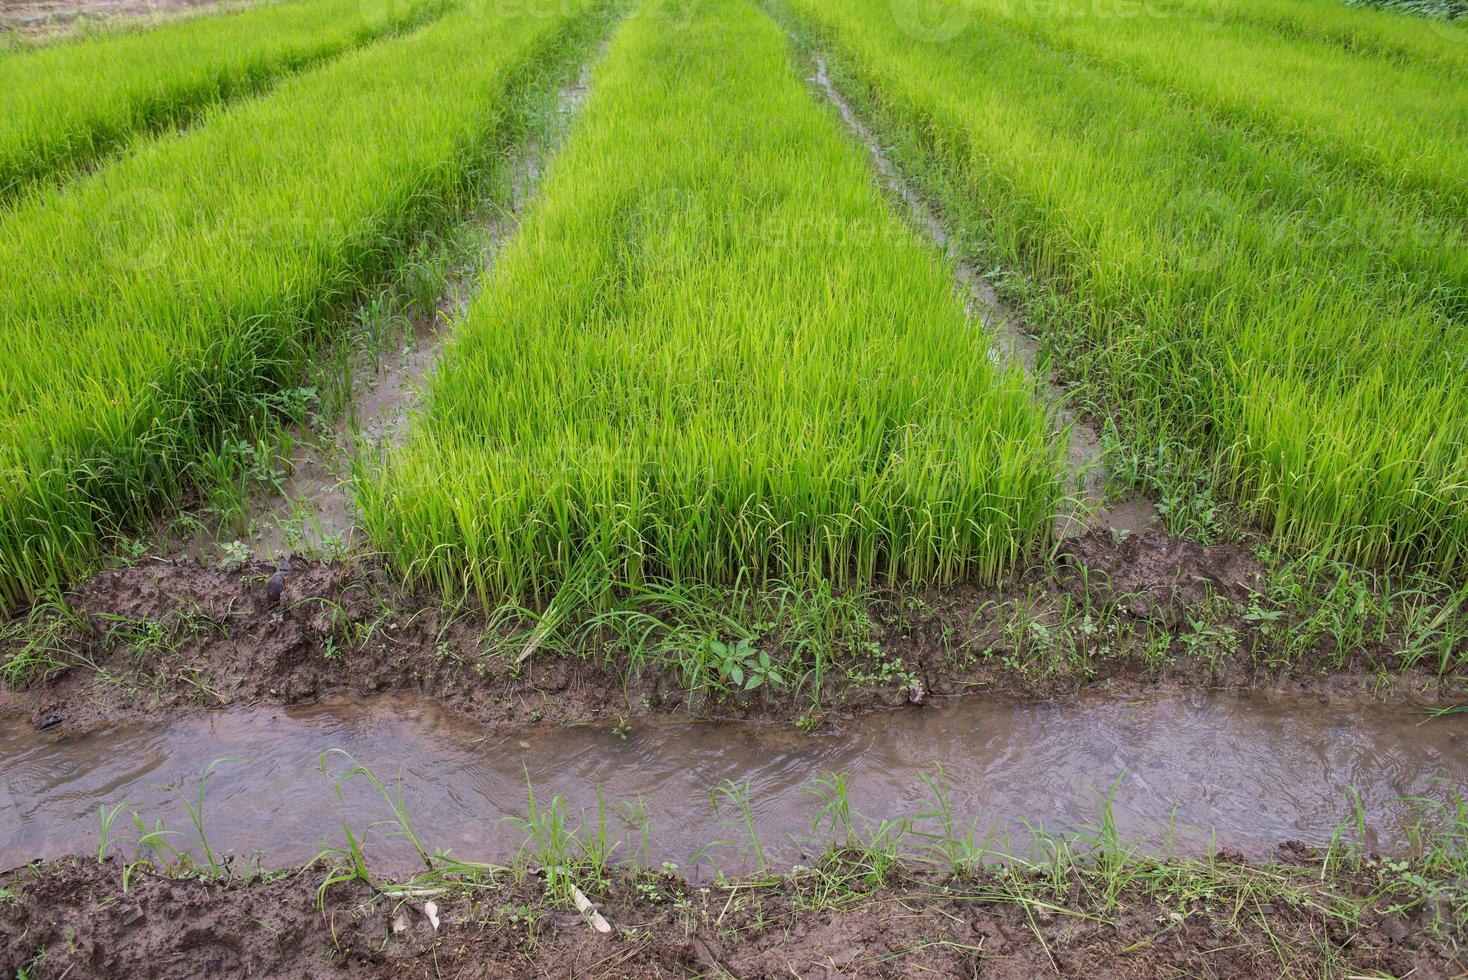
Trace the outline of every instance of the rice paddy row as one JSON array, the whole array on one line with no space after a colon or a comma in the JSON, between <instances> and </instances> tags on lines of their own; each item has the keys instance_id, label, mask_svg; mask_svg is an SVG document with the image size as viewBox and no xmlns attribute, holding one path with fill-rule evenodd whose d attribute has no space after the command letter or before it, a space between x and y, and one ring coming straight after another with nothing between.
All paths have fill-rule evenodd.
<instances>
[{"instance_id":1,"label":"rice paddy row","mask_svg":"<svg viewBox=\"0 0 1468 980\"><path fill-rule=\"evenodd\" d=\"M1399 61L1433 64L1459 75L1468 67L1468 27L1461 19L1454 22L1391 9L1390 5L1380 4L1376 10L1362 11L1338 0L1206 0L1181 0L1205 18L1209 16L1255 24L1281 34L1325 41L1346 50Z\"/></svg>"},{"instance_id":2,"label":"rice paddy row","mask_svg":"<svg viewBox=\"0 0 1468 980\"><path fill-rule=\"evenodd\" d=\"M291 0L223 16L198 18L152 30L49 46L0 60L0 203L15 197L34 182L79 168L120 147L140 133L154 133L185 124L219 103L265 88L281 77L439 14L445 0Z\"/></svg>"},{"instance_id":3,"label":"rice paddy row","mask_svg":"<svg viewBox=\"0 0 1468 980\"><path fill-rule=\"evenodd\" d=\"M1069 16L1042 15L1013 0L965 0L964 9L980 20L1019 28L1049 47L1072 51L1088 60L1113 67L1132 83L1174 90L1230 120L1263 134L1301 141L1330 160L1343 162L1373 175L1387 192L1420 195L1424 208L1455 221L1461 230L1468 207L1468 177L1460 163L1468 156L1468 103L1463 79L1426 53L1389 62L1344 52L1327 42L1283 34L1270 25L1195 16L1163 4L1155 13L1125 18L1125 30L1118 30L1118 18L1098 15L1079 0L1068 0ZM1439 38L1438 50L1453 51L1459 46Z\"/></svg>"},{"instance_id":4,"label":"rice paddy row","mask_svg":"<svg viewBox=\"0 0 1468 980\"><path fill-rule=\"evenodd\" d=\"M181 136L160 139L86 178L28 197L4 218L0 246L0 341L8 352L0 366L0 602L12 605L51 583L67 583L90 568L104 542L189 485L195 465L243 421L274 409L309 360L330 315L468 195L476 168L496 149L498 123L532 65L563 52L586 11L529 12L492 3L471 3L410 38L375 45L280 85L271 97L246 103Z\"/></svg>"},{"instance_id":5,"label":"rice paddy row","mask_svg":"<svg viewBox=\"0 0 1468 980\"><path fill-rule=\"evenodd\" d=\"M896 216L874 185L861 152L795 73L787 43L775 23L748 2L713 0L695 5L678 32L647 15L629 17L593 80L591 97L522 232L505 253L439 364L409 442L357 483L367 534L408 574L485 602L545 603L563 591L661 582L728 584L817 577L836 584L992 582L1049 534L1060 495L1056 443L1023 375L996 366L987 337L967 318L936 248Z\"/></svg>"},{"instance_id":6,"label":"rice paddy row","mask_svg":"<svg viewBox=\"0 0 1468 980\"><path fill-rule=\"evenodd\" d=\"M1062 372L1088 384L1099 410L1112 417L1124 445L1205 474L1287 546L1319 547L1352 561L1460 570L1468 556L1468 339L1464 329L1468 271L1461 214L1450 204L1461 176L1430 139L1415 153L1416 134L1440 125L1442 146L1457 145L1468 92L1459 87L1395 107L1393 147L1442 195L1387 192L1347 162L1323 163L1309 134L1267 138L1164 86L1140 85L1110 65L1092 65L1049 42L1070 29L1097 45L1130 45L1080 17L1040 26L975 15L955 31L914 44L911 9L872 0L794 1L793 16L835 60L835 74L986 261L1023 273L1030 307ZM1325 78L1395 76L1400 69L1329 46L1304 44ZM1225 79L1235 98L1273 104L1273 73ZM1229 59L1200 54L1187 71L1193 81L1227 69ZM1212 36L1177 17L1150 31ZM1323 90L1307 79L1289 87L1303 106Z\"/></svg>"}]
</instances>

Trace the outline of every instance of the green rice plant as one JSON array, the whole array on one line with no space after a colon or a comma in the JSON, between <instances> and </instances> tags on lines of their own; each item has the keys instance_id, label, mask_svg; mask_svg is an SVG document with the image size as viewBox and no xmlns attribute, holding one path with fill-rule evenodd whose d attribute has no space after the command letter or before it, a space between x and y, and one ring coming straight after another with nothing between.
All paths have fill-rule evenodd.
<instances>
[{"instance_id":1,"label":"green rice plant","mask_svg":"<svg viewBox=\"0 0 1468 980\"><path fill-rule=\"evenodd\" d=\"M1356 4L1334 0L1190 0L1206 15L1234 19L1262 26L1280 33L1329 41L1349 51L1411 63L1432 63L1461 75L1468 67L1468 25L1396 12L1386 3L1376 10L1358 9L1371 3Z\"/></svg>"},{"instance_id":2,"label":"green rice plant","mask_svg":"<svg viewBox=\"0 0 1468 980\"><path fill-rule=\"evenodd\" d=\"M7 216L0 239L0 434L0 605L16 604L49 582L66 582L89 569L106 542L197 481L196 467L247 420L277 411L279 391L294 388L339 310L395 265L424 230L443 224L472 199L477 175L497 152L507 108L544 62L564 57L598 18L572 4L552 14L475 0L414 36L355 52L179 137L160 140L86 178L27 198Z\"/></svg>"},{"instance_id":3,"label":"green rice plant","mask_svg":"<svg viewBox=\"0 0 1468 980\"><path fill-rule=\"evenodd\" d=\"M296 0L265 5L226 16L196 18L148 32L123 34L51 46L0 60L0 204L36 181L79 168L120 147L138 135L185 125L218 104L267 88L281 76L308 67L443 12L445 0Z\"/></svg>"},{"instance_id":4,"label":"green rice plant","mask_svg":"<svg viewBox=\"0 0 1468 980\"><path fill-rule=\"evenodd\" d=\"M1468 556L1468 287L1462 218L1450 208L1383 193L1348 167L1326 166L1291 141L1261 138L1171 94L1042 45L1022 30L978 17L955 34L917 44L901 13L919 0L794 1L793 16L833 57L832 73L983 261L1023 273L1024 299L1057 367L1113 418L1119 439L1134 446L1181 446L1207 482L1225 491L1282 544L1315 547L1356 563L1421 563L1444 572L1462 568ZM1444 187L1459 177L1441 159Z\"/></svg>"},{"instance_id":5,"label":"green rice plant","mask_svg":"<svg viewBox=\"0 0 1468 980\"><path fill-rule=\"evenodd\" d=\"M895 215L874 184L863 157L794 73L779 28L747 3L696 4L679 30L668 30L651 2L627 20L596 73L589 100L522 231L507 248L441 360L408 441L357 480L357 498L366 531L406 575L485 603L545 604L588 566L613 586L828 581L832 583L994 581L1048 536L1060 494L1057 440L1019 369L996 366L988 337L967 319L936 248Z\"/></svg>"},{"instance_id":6,"label":"green rice plant","mask_svg":"<svg viewBox=\"0 0 1468 980\"><path fill-rule=\"evenodd\" d=\"M1362 57L1330 43L1213 13L1208 5L1197 3L1118 8L1082 0L1067 0L1039 7L1016 0L956 0L977 18L1022 28L1045 45L1072 51L1084 58L1115 68L1127 81L1172 89L1229 119L1267 133L1300 139L1325 155L1377 175L1386 190L1414 193L1461 224L1468 211L1468 167L1468 79L1435 61L1413 59L1388 62ZM1437 50L1455 51L1464 44L1438 37ZM1355 10L1355 17L1370 20L1379 15Z\"/></svg>"}]
</instances>

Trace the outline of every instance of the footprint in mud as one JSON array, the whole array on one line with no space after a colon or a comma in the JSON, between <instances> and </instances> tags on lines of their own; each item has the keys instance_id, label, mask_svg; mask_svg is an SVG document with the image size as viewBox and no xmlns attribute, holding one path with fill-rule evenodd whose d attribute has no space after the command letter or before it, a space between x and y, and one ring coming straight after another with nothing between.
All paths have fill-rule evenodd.
<instances>
[{"instance_id":1,"label":"footprint in mud","mask_svg":"<svg viewBox=\"0 0 1468 980\"><path fill-rule=\"evenodd\" d=\"M241 947L238 940L229 936L222 936L212 929L189 930L181 937L178 949L181 954L187 954L196 961L202 963L204 977L238 975L241 959ZM170 923L158 923L165 927L172 927Z\"/></svg>"}]
</instances>

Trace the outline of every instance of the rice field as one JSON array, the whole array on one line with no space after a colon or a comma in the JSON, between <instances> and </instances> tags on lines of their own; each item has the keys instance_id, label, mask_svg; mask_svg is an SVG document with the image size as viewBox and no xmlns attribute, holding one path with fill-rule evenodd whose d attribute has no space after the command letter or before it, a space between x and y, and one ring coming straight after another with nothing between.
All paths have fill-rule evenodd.
<instances>
[{"instance_id":1,"label":"rice field","mask_svg":"<svg viewBox=\"0 0 1468 980\"><path fill-rule=\"evenodd\" d=\"M475 163L490 145L518 77L563 42L572 16L532 16L491 3L466 3L411 37L383 41L281 84L268 97L242 104L181 135L159 139L95 173L26 198L0 220L0 343L13 354L0 363L0 598L13 603L46 583L68 581L92 565L107 539L177 493L202 455L294 382L317 346L323 322L467 192Z\"/></svg>"},{"instance_id":2,"label":"rice field","mask_svg":"<svg viewBox=\"0 0 1468 980\"><path fill-rule=\"evenodd\" d=\"M0 856L0 972L33 978L228 975L587 975L1437 976L1468 963L1468 805L1462 797L1468 594L1468 20L1456 0L1148 0L263 0L162 25L0 51ZM34 0L42 15L72 16L74 0Z\"/></svg>"},{"instance_id":3,"label":"rice field","mask_svg":"<svg viewBox=\"0 0 1468 980\"><path fill-rule=\"evenodd\" d=\"M505 155L504 119L537 66L566 56L588 23L617 22L589 77L589 94L518 228L454 317L407 437L354 460L351 488L370 547L404 578L488 606L542 607L570 590L818 582L821 588L993 585L1047 555L1070 488L1062 416L1043 379L996 354L998 328L953 286L955 256L990 271L1085 414L1180 533L1177 481L1225 497L1251 529L1276 545L1378 568L1460 576L1468 554L1468 152L1468 59L1454 23L1318 0L1164 0L1137 11L1066 0L1042 8L1000 0L722 0L526 5L467 0L292 0L140 31L12 52L0 64L0 572L0 602L13 607L84 577L145 523L186 503L202 484L201 462L248 424L275 416L358 297L474 198L477 173ZM815 56L958 244L949 254L882 187L866 149L808 79Z\"/></svg>"},{"instance_id":4,"label":"rice field","mask_svg":"<svg viewBox=\"0 0 1468 980\"><path fill-rule=\"evenodd\" d=\"M955 223L968 226L983 257L1020 275L1061 372L1090 384L1098 406L1133 446L1181 445L1202 452L1209 476L1278 540L1368 563L1419 564L1460 573L1468 540L1468 337L1464 325L1468 277L1460 162L1468 145L1468 89L1430 71L1310 39L1290 42L1263 28L1158 16L1123 32L1082 10L1043 24L1007 15L987 3L952 7L963 29L921 45L876 0L794 1L789 13L830 55L836 72ZM1290 44L1289 79L1248 59ZM1391 104L1372 110L1339 94L1365 87ZM1144 56L1133 37L1156 40Z\"/></svg>"},{"instance_id":5,"label":"rice field","mask_svg":"<svg viewBox=\"0 0 1468 980\"><path fill-rule=\"evenodd\" d=\"M52 45L0 59L0 205L37 181L83 167L132 140L186 124L212 107L267 88L284 75L308 67L437 14L444 5L440 0L287 0L228 15L196 19L139 33Z\"/></svg>"},{"instance_id":6,"label":"rice field","mask_svg":"<svg viewBox=\"0 0 1468 980\"><path fill-rule=\"evenodd\" d=\"M993 581L1048 533L1059 495L1058 468L1045 417L1019 371L996 369L985 334L968 320L936 250L896 216L872 183L863 157L792 71L786 43L774 23L746 2L709 3L680 31L651 16L629 19L593 79L590 102L527 224L455 331L410 441L360 485L368 534L411 573L491 602L548 602L565 582L589 574L636 586L650 579L720 583L816 575L840 583Z\"/></svg>"}]
</instances>

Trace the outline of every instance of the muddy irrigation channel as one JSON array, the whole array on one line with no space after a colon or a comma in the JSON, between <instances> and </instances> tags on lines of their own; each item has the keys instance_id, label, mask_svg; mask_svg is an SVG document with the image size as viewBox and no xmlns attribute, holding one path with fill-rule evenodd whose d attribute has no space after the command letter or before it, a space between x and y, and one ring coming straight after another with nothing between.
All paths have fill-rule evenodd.
<instances>
[{"instance_id":1,"label":"muddy irrigation channel","mask_svg":"<svg viewBox=\"0 0 1468 980\"><path fill-rule=\"evenodd\" d=\"M122 806L127 819L114 824L120 848L133 831L132 811L179 834L169 846L202 854L199 830L215 853L259 857L266 868L299 865L342 841L344 824L363 842L377 867L412 873L417 856L399 836L392 805L398 801L421 841L471 861L510 863L527 839L520 820L560 796L568 827L620 841L622 857L655 866L672 861L696 880L812 861L832 842L820 830L832 775L845 777L849 808L871 822L910 820L913 834L935 834L949 821L955 837L1000 856L1031 854L1037 832L1072 837L1113 821L1118 834L1163 852L1198 854L1221 846L1260 857L1285 840L1326 847L1342 829L1377 851L1396 850L1426 801L1449 803L1468 782L1468 715L1422 725L1420 713L1372 702L1333 705L1328 712L1293 697L1177 691L1146 696L1090 695L1060 703L967 697L919 708L868 714L829 731L806 735L787 725L659 719L628 725L486 727L411 696L329 700L303 707L238 707L158 725L125 725L64 738L15 719L0 725L0 866L93 851L99 845L99 813ZM357 765L375 774L389 792L385 800L364 775L342 780Z\"/></svg>"}]
</instances>

